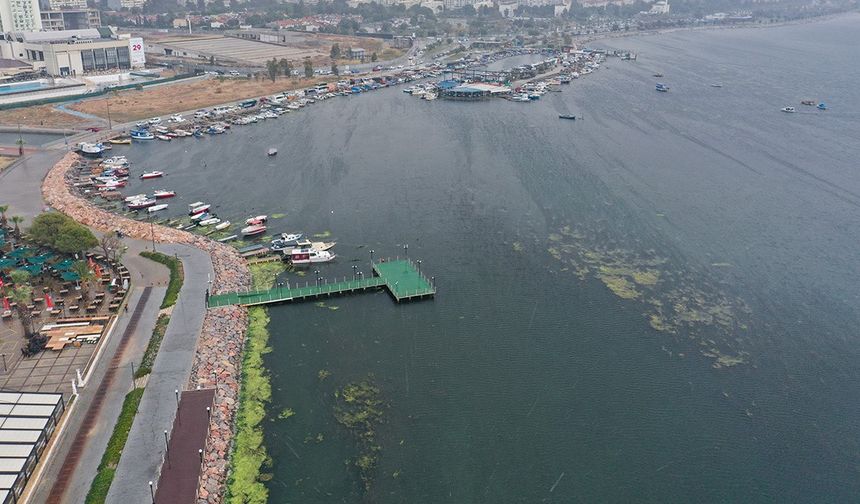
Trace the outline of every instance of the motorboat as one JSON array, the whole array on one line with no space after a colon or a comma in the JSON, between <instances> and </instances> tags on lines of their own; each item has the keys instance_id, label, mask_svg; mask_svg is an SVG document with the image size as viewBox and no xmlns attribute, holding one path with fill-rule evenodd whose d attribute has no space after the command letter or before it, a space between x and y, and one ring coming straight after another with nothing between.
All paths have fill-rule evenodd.
<instances>
[{"instance_id":1,"label":"motorboat","mask_svg":"<svg viewBox=\"0 0 860 504\"><path fill-rule=\"evenodd\" d=\"M194 208L197 207L204 205L204 202L200 201L198 201L188 204L189 210Z\"/></svg>"},{"instance_id":2,"label":"motorboat","mask_svg":"<svg viewBox=\"0 0 860 504\"><path fill-rule=\"evenodd\" d=\"M302 239L303 235L302 233L282 233L279 239L284 242L290 244L295 244L298 240Z\"/></svg>"},{"instance_id":3,"label":"motorboat","mask_svg":"<svg viewBox=\"0 0 860 504\"><path fill-rule=\"evenodd\" d=\"M251 225L241 229L241 234L244 236L254 236L259 235L267 231L267 227L262 224L257 224L255 225Z\"/></svg>"},{"instance_id":4,"label":"motorboat","mask_svg":"<svg viewBox=\"0 0 860 504\"><path fill-rule=\"evenodd\" d=\"M664 84L660 83L657 83L655 87L656 91L661 92L668 92L670 88Z\"/></svg>"},{"instance_id":5,"label":"motorboat","mask_svg":"<svg viewBox=\"0 0 860 504\"><path fill-rule=\"evenodd\" d=\"M193 215L190 220L195 223L199 223L200 222L208 219L214 217L213 215L208 212L201 212L201 213Z\"/></svg>"},{"instance_id":6,"label":"motorboat","mask_svg":"<svg viewBox=\"0 0 860 504\"><path fill-rule=\"evenodd\" d=\"M132 130L130 133L130 138L133 140L152 140L156 137L147 130L143 129L139 130Z\"/></svg>"},{"instance_id":7,"label":"motorboat","mask_svg":"<svg viewBox=\"0 0 860 504\"><path fill-rule=\"evenodd\" d=\"M311 249L292 249L289 254L289 260L294 265L302 265L322 263L333 261L338 256L327 251L322 251Z\"/></svg>"},{"instance_id":8,"label":"motorboat","mask_svg":"<svg viewBox=\"0 0 860 504\"><path fill-rule=\"evenodd\" d=\"M196 206L190 209L189 211L189 215L197 215L206 212L211 208L211 204L203 204L205 205Z\"/></svg>"},{"instance_id":9,"label":"motorboat","mask_svg":"<svg viewBox=\"0 0 860 504\"><path fill-rule=\"evenodd\" d=\"M827 107L825 103L819 103L816 108L819 110L823 110L821 111L827 110Z\"/></svg>"},{"instance_id":10,"label":"motorboat","mask_svg":"<svg viewBox=\"0 0 860 504\"><path fill-rule=\"evenodd\" d=\"M217 224L214 229L220 231L226 229L231 225L230 221L224 221L222 222Z\"/></svg>"},{"instance_id":11,"label":"motorboat","mask_svg":"<svg viewBox=\"0 0 860 504\"><path fill-rule=\"evenodd\" d=\"M129 202L137 200L147 199L147 195L145 194L138 194L136 195L128 196L124 198L124 202Z\"/></svg>"},{"instance_id":12,"label":"motorboat","mask_svg":"<svg viewBox=\"0 0 860 504\"><path fill-rule=\"evenodd\" d=\"M664 75L661 73L656 73L652 75L654 76L652 77L658 78L662 78Z\"/></svg>"},{"instance_id":13,"label":"motorboat","mask_svg":"<svg viewBox=\"0 0 860 504\"><path fill-rule=\"evenodd\" d=\"M136 200L132 201L127 204L128 208L132 210L136 210L150 207L156 204L156 200L147 198L148 199L144 199Z\"/></svg>"},{"instance_id":14,"label":"motorboat","mask_svg":"<svg viewBox=\"0 0 860 504\"><path fill-rule=\"evenodd\" d=\"M269 156L273 156L277 155L278 151L274 148L270 148L267 152L268 157Z\"/></svg>"},{"instance_id":15,"label":"motorboat","mask_svg":"<svg viewBox=\"0 0 860 504\"><path fill-rule=\"evenodd\" d=\"M117 165L124 166L130 164L125 156L112 156L112 157L101 160L103 165Z\"/></svg>"},{"instance_id":16,"label":"motorboat","mask_svg":"<svg viewBox=\"0 0 860 504\"><path fill-rule=\"evenodd\" d=\"M723 86L722 84L718 83L713 83L712 82L711 87L718 88L722 88Z\"/></svg>"},{"instance_id":17,"label":"motorboat","mask_svg":"<svg viewBox=\"0 0 860 504\"><path fill-rule=\"evenodd\" d=\"M162 199L169 198L177 196L176 195L175 191L159 190L158 191L154 191L153 196L157 199Z\"/></svg>"},{"instance_id":18,"label":"motorboat","mask_svg":"<svg viewBox=\"0 0 860 504\"><path fill-rule=\"evenodd\" d=\"M151 172L144 172L144 173L140 175L140 179L146 180L147 179L151 179L163 177L164 173L160 171L153 171Z\"/></svg>"},{"instance_id":19,"label":"motorboat","mask_svg":"<svg viewBox=\"0 0 860 504\"><path fill-rule=\"evenodd\" d=\"M217 224L221 222L222 221L218 218L216 217L212 217L207 219L201 220L198 223L199 226L207 226Z\"/></svg>"},{"instance_id":20,"label":"motorboat","mask_svg":"<svg viewBox=\"0 0 860 504\"><path fill-rule=\"evenodd\" d=\"M147 208L147 212L151 213L169 208L168 207L168 204L157 204Z\"/></svg>"},{"instance_id":21,"label":"motorboat","mask_svg":"<svg viewBox=\"0 0 860 504\"><path fill-rule=\"evenodd\" d=\"M576 115L561 114L559 116L560 119L574 120L576 119Z\"/></svg>"},{"instance_id":22,"label":"motorboat","mask_svg":"<svg viewBox=\"0 0 860 504\"><path fill-rule=\"evenodd\" d=\"M165 141L171 141L172 139L173 138L169 136L164 134L158 134L160 135L156 135L155 138Z\"/></svg>"},{"instance_id":23,"label":"motorboat","mask_svg":"<svg viewBox=\"0 0 860 504\"><path fill-rule=\"evenodd\" d=\"M246 220L245 223L248 225L256 225L265 223L268 219L268 215L259 215L254 217L253 217Z\"/></svg>"},{"instance_id":24,"label":"motorboat","mask_svg":"<svg viewBox=\"0 0 860 504\"><path fill-rule=\"evenodd\" d=\"M795 113L796 111L794 107L784 107L780 110L783 112L788 113Z\"/></svg>"},{"instance_id":25,"label":"motorboat","mask_svg":"<svg viewBox=\"0 0 860 504\"><path fill-rule=\"evenodd\" d=\"M335 246L337 242L311 242L311 249L319 251L327 251L331 249Z\"/></svg>"},{"instance_id":26,"label":"motorboat","mask_svg":"<svg viewBox=\"0 0 860 504\"><path fill-rule=\"evenodd\" d=\"M79 146L80 151L83 155L95 157L101 156L105 149L101 143L95 143L81 142Z\"/></svg>"},{"instance_id":27,"label":"motorboat","mask_svg":"<svg viewBox=\"0 0 860 504\"><path fill-rule=\"evenodd\" d=\"M816 106L817 104L818 103L814 100L802 100L801 103L802 105L811 106Z\"/></svg>"}]
</instances>

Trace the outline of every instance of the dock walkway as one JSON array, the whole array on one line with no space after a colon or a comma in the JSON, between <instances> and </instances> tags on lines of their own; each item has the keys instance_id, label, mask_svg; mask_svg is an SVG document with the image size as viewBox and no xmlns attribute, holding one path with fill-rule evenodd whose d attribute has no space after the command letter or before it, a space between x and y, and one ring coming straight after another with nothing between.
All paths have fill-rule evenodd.
<instances>
[{"instance_id":1,"label":"dock walkway","mask_svg":"<svg viewBox=\"0 0 860 504\"><path fill-rule=\"evenodd\" d=\"M334 282L327 282L310 285L308 281L304 286L288 284L265 290L240 291L208 296L207 307L214 308L229 305L254 306L307 300L325 296L348 294L386 288L397 302L434 296L436 292L434 282L422 274L418 265L407 259L397 259L376 262L372 264L374 276L367 278L361 277Z\"/></svg>"}]
</instances>

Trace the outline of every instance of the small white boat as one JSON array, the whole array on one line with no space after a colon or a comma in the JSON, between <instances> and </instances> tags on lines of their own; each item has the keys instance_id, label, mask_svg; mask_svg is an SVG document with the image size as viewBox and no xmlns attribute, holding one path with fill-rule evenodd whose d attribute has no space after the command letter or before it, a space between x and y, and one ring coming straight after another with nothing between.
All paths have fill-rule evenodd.
<instances>
[{"instance_id":1,"label":"small white boat","mask_svg":"<svg viewBox=\"0 0 860 504\"><path fill-rule=\"evenodd\" d=\"M162 121L160 117L155 117L148 120L148 122L149 124L154 125L160 124Z\"/></svg>"},{"instance_id":2,"label":"small white boat","mask_svg":"<svg viewBox=\"0 0 860 504\"><path fill-rule=\"evenodd\" d=\"M222 221L218 218L216 217L212 217L207 219L201 220L198 223L199 226L207 226L217 224L221 222Z\"/></svg>"},{"instance_id":3,"label":"small white boat","mask_svg":"<svg viewBox=\"0 0 860 504\"><path fill-rule=\"evenodd\" d=\"M168 204L158 204L156 205L151 206L146 210L150 213L166 209L168 208Z\"/></svg>"},{"instance_id":4,"label":"small white boat","mask_svg":"<svg viewBox=\"0 0 860 504\"><path fill-rule=\"evenodd\" d=\"M251 225L246 227L241 230L241 234L244 236L254 236L267 232L267 227L261 223L256 225Z\"/></svg>"},{"instance_id":5,"label":"small white boat","mask_svg":"<svg viewBox=\"0 0 860 504\"><path fill-rule=\"evenodd\" d=\"M224 221L216 225L214 229L219 231L222 230L227 229L232 224L228 221Z\"/></svg>"},{"instance_id":6,"label":"small white boat","mask_svg":"<svg viewBox=\"0 0 860 504\"><path fill-rule=\"evenodd\" d=\"M256 225L265 223L268 219L268 215L259 215L254 217L253 217L246 220L245 223L248 225Z\"/></svg>"},{"instance_id":7,"label":"small white boat","mask_svg":"<svg viewBox=\"0 0 860 504\"><path fill-rule=\"evenodd\" d=\"M785 107L781 109L782 112L789 113L795 113L796 111L794 107Z\"/></svg>"},{"instance_id":8,"label":"small white boat","mask_svg":"<svg viewBox=\"0 0 860 504\"><path fill-rule=\"evenodd\" d=\"M147 180L145 179L150 179L162 177L164 173L160 171L154 171L150 172L146 172L140 175L140 179Z\"/></svg>"},{"instance_id":9,"label":"small white boat","mask_svg":"<svg viewBox=\"0 0 860 504\"><path fill-rule=\"evenodd\" d=\"M175 191L159 190L153 192L153 194L154 198L158 199L162 199L169 198L176 196L176 195Z\"/></svg>"},{"instance_id":10,"label":"small white boat","mask_svg":"<svg viewBox=\"0 0 860 504\"><path fill-rule=\"evenodd\" d=\"M289 255L290 262L295 265L302 265L331 262L338 256L329 252L311 249L293 249Z\"/></svg>"},{"instance_id":11,"label":"small white boat","mask_svg":"<svg viewBox=\"0 0 860 504\"><path fill-rule=\"evenodd\" d=\"M156 199L143 199L141 200L137 200L127 203L128 208L132 210L136 210L150 207L156 204Z\"/></svg>"},{"instance_id":12,"label":"small white boat","mask_svg":"<svg viewBox=\"0 0 860 504\"><path fill-rule=\"evenodd\" d=\"M201 222L202 221L213 217L212 215L207 212L201 212L203 213L196 214L191 217L191 221L197 223Z\"/></svg>"},{"instance_id":13,"label":"small white boat","mask_svg":"<svg viewBox=\"0 0 860 504\"><path fill-rule=\"evenodd\" d=\"M163 134L158 134L160 135L156 135L155 138L165 141L171 141L172 139L171 137Z\"/></svg>"},{"instance_id":14,"label":"small white boat","mask_svg":"<svg viewBox=\"0 0 860 504\"><path fill-rule=\"evenodd\" d=\"M189 211L189 215L196 215L201 214L208 211L211 207L211 205L209 204L203 204L205 205L196 206L190 209Z\"/></svg>"},{"instance_id":15,"label":"small white boat","mask_svg":"<svg viewBox=\"0 0 860 504\"><path fill-rule=\"evenodd\" d=\"M124 201L127 202L144 199L148 199L146 194L138 194L136 195L128 196L124 198Z\"/></svg>"},{"instance_id":16,"label":"small white boat","mask_svg":"<svg viewBox=\"0 0 860 504\"><path fill-rule=\"evenodd\" d=\"M189 210L194 208L197 207L204 205L204 202L200 201L198 201L188 204Z\"/></svg>"},{"instance_id":17,"label":"small white boat","mask_svg":"<svg viewBox=\"0 0 860 504\"><path fill-rule=\"evenodd\" d=\"M170 122L178 123L185 122L185 120L182 116L181 114L175 114L170 116L169 121Z\"/></svg>"},{"instance_id":18,"label":"small white boat","mask_svg":"<svg viewBox=\"0 0 860 504\"><path fill-rule=\"evenodd\" d=\"M267 153L268 156L273 156L277 155L278 150L274 148L270 148Z\"/></svg>"}]
</instances>

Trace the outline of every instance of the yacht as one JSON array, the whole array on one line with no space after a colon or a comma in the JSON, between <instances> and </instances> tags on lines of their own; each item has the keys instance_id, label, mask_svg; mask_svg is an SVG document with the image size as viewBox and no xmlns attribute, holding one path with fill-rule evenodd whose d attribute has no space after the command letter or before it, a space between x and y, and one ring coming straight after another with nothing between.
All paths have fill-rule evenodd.
<instances>
[{"instance_id":1,"label":"yacht","mask_svg":"<svg viewBox=\"0 0 860 504\"><path fill-rule=\"evenodd\" d=\"M312 249L292 249L289 254L289 260L294 265L304 265L322 263L333 261L338 256L329 252Z\"/></svg>"}]
</instances>

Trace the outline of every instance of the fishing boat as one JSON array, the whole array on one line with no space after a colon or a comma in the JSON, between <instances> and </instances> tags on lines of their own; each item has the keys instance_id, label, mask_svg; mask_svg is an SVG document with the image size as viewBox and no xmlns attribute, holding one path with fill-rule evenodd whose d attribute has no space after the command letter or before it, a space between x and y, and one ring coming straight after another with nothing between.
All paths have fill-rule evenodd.
<instances>
[{"instance_id":1,"label":"fishing boat","mask_svg":"<svg viewBox=\"0 0 860 504\"><path fill-rule=\"evenodd\" d=\"M827 107L825 103L819 103L816 108L819 110L827 110Z\"/></svg>"},{"instance_id":2,"label":"fishing boat","mask_svg":"<svg viewBox=\"0 0 860 504\"><path fill-rule=\"evenodd\" d=\"M127 204L128 208L132 210L136 210L150 207L156 204L156 199L146 199L136 200L132 201Z\"/></svg>"},{"instance_id":3,"label":"fishing boat","mask_svg":"<svg viewBox=\"0 0 860 504\"><path fill-rule=\"evenodd\" d=\"M146 180L147 179L151 179L163 177L164 173L160 171L153 171L151 172L144 172L144 173L140 175L140 179Z\"/></svg>"},{"instance_id":4,"label":"fishing boat","mask_svg":"<svg viewBox=\"0 0 860 504\"><path fill-rule=\"evenodd\" d=\"M199 226L207 226L217 224L221 222L222 221L218 218L216 217L212 217L207 219L201 220L198 223Z\"/></svg>"},{"instance_id":5,"label":"fishing boat","mask_svg":"<svg viewBox=\"0 0 860 504\"><path fill-rule=\"evenodd\" d=\"M219 231L227 228L231 225L230 221L224 221L216 225L214 229Z\"/></svg>"},{"instance_id":6,"label":"fishing boat","mask_svg":"<svg viewBox=\"0 0 860 504\"><path fill-rule=\"evenodd\" d=\"M175 191L159 190L158 191L154 191L153 196L157 199L162 199L169 198L177 196L176 195Z\"/></svg>"},{"instance_id":7,"label":"fishing boat","mask_svg":"<svg viewBox=\"0 0 860 504\"><path fill-rule=\"evenodd\" d=\"M147 130L132 130L130 133L130 138L133 140L152 140L156 137Z\"/></svg>"},{"instance_id":8,"label":"fishing boat","mask_svg":"<svg viewBox=\"0 0 860 504\"><path fill-rule=\"evenodd\" d=\"M664 84L660 83L657 83L655 87L656 91L661 92L667 92L669 91L669 87Z\"/></svg>"},{"instance_id":9,"label":"fishing boat","mask_svg":"<svg viewBox=\"0 0 860 504\"><path fill-rule=\"evenodd\" d=\"M213 217L213 215L207 212L202 212L197 214L196 214L191 217L191 221L195 223L195 224Z\"/></svg>"},{"instance_id":10,"label":"fishing boat","mask_svg":"<svg viewBox=\"0 0 860 504\"><path fill-rule=\"evenodd\" d=\"M147 212L151 213L169 208L168 207L168 204L157 204L147 208Z\"/></svg>"},{"instance_id":11,"label":"fishing boat","mask_svg":"<svg viewBox=\"0 0 860 504\"><path fill-rule=\"evenodd\" d=\"M794 107L784 107L780 110L783 112L788 113L795 113L796 111Z\"/></svg>"},{"instance_id":12,"label":"fishing boat","mask_svg":"<svg viewBox=\"0 0 860 504\"><path fill-rule=\"evenodd\" d=\"M559 116L560 119L575 120L577 116L573 115L561 114Z\"/></svg>"},{"instance_id":13,"label":"fishing boat","mask_svg":"<svg viewBox=\"0 0 860 504\"><path fill-rule=\"evenodd\" d=\"M273 156L277 155L278 150L274 148L270 148L267 152L268 157L269 156Z\"/></svg>"},{"instance_id":14,"label":"fishing boat","mask_svg":"<svg viewBox=\"0 0 860 504\"><path fill-rule=\"evenodd\" d=\"M211 204L205 204L203 205L195 206L189 210L189 215L197 215L203 213L207 211L211 208Z\"/></svg>"},{"instance_id":15,"label":"fishing boat","mask_svg":"<svg viewBox=\"0 0 860 504\"><path fill-rule=\"evenodd\" d=\"M294 265L302 265L322 263L333 261L337 256L329 252L310 249L292 249L289 254L289 260Z\"/></svg>"},{"instance_id":16,"label":"fishing boat","mask_svg":"<svg viewBox=\"0 0 860 504\"><path fill-rule=\"evenodd\" d=\"M245 223L248 225L256 225L265 223L268 219L268 215L259 215L254 217L253 217L246 220Z\"/></svg>"},{"instance_id":17,"label":"fishing boat","mask_svg":"<svg viewBox=\"0 0 860 504\"><path fill-rule=\"evenodd\" d=\"M254 236L259 235L267 231L267 227L262 224L257 224L255 225L251 225L241 229L241 234L244 236Z\"/></svg>"},{"instance_id":18,"label":"fishing boat","mask_svg":"<svg viewBox=\"0 0 860 504\"><path fill-rule=\"evenodd\" d=\"M131 138L129 137L118 137L109 140L110 143L116 145L127 145L131 144Z\"/></svg>"},{"instance_id":19,"label":"fishing boat","mask_svg":"<svg viewBox=\"0 0 860 504\"><path fill-rule=\"evenodd\" d=\"M86 156L95 157L101 156L105 149L101 143L93 143L83 142L79 144L79 149L82 154Z\"/></svg>"}]
</instances>

